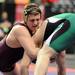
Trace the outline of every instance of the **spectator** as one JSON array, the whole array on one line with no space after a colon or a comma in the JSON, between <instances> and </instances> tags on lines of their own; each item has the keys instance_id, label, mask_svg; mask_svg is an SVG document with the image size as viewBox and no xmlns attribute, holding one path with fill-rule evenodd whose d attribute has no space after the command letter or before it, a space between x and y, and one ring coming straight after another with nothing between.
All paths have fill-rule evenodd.
<instances>
[{"instance_id":1,"label":"spectator","mask_svg":"<svg viewBox=\"0 0 75 75\"><path fill-rule=\"evenodd\" d=\"M0 24L0 40L2 40L5 35L8 34L8 33L12 27L12 25L10 21L8 19L8 15L6 11L4 11L1 16L2 18L2 20Z\"/></svg>"},{"instance_id":2,"label":"spectator","mask_svg":"<svg viewBox=\"0 0 75 75\"><path fill-rule=\"evenodd\" d=\"M0 30L1 28L2 30L6 36L7 33L8 35L8 33L12 27L12 25L10 21L8 19L8 15L6 11L3 12L1 18L2 16L2 21L0 26Z\"/></svg>"}]
</instances>

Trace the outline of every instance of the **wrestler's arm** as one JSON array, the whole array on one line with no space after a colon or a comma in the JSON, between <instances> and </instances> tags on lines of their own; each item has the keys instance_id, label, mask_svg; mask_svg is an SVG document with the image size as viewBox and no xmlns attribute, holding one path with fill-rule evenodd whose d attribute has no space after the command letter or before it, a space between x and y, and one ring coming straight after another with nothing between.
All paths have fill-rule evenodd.
<instances>
[{"instance_id":1,"label":"wrestler's arm","mask_svg":"<svg viewBox=\"0 0 75 75\"><path fill-rule=\"evenodd\" d=\"M22 75L29 75L29 67L31 63L31 58L28 56L26 52L24 52L24 55L21 61L21 67Z\"/></svg>"},{"instance_id":2,"label":"wrestler's arm","mask_svg":"<svg viewBox=\"0 0 75 75\"><path fill-rule=\"evenodd\" d=\"M25 52L22 61L21 61L22 72L23 72L23 74L25 74L25 75L29 75L29 72L28 69L31 62L32 62L32 60L35 60L30 58L27 54L27 52ZM42 44L43 37L41 36L41 34L43 34L42 32L40 35L38 30L38 34L35 34L39 36L34 38L34 36L32 37L37 47L40 47L40 45ZM40 37L41 36L41 37ZM40 39L39 38L40 38Z\"/></svg>"},{"instance_id":3,"label":"wrestler's arm","mask_svg":"<svg viewBox=\"0 0 75 75\"><path fill-rule=\"evenodd\" d=\"M30 66L30 64L31 64L32 60L35 60L30 58L27 54L27 52L24 52L24 56L23 56L23 59L21 60L21 69L22 69L22 72L24 75L29 75L29 66ZM39 47L40 48L42 43L42 38L40 37L41 39L40 40L35 38L35 39L33 39L37 47ZM39 37L39 36L38 36ZM33 38L33 37L32 38ZM36 58L35 59L36 59Z\"/></svg>"},{"instance_id":4,"label":"wrestler's arm","mask_svg":"<svg viewBox=\"0 0 75 75\"><path fill-rule=\"evenodd\" d=\"M49 48L45 47L41 47L43 48L39 51L37 58L36 67L35 65L34 75L45 75L46 72L48 67L50 54L49 50L50 52ZM36 42L40 42L42 38L43 40L44 36L44 33L47 25L47 21L44 21L40 28L39 28L33 37L35 41ZM45 56L45 54L46 54L46 55Z\"/></svg>"},{"instance_id":5,"label":"wrestler's arm","mask_svg":"<svg viewBox=\"0 0 75 75\"><path fill-rule=\"evenodd\" d=\"M36 45L40 45L43 41L45 29L48 21L46 19L40 26L38 30L36 32L32 37Z\"/></svg>"},{"instance_id":6,"label":"wrestler's arm","mask_svg":"<svg viewBox=\"0 0 75 75\"><path fill-rule=\"evenodd\" d=\"M24 49L27 50L27 54L31 57L33 58L34 56L35 58L39 49L37 48L36 47L36 46L28 31L27 28L26 28L23 26L17 26L14 28L16 28L14 32L14 35L15 37L19 42Z\"/></svg>"},{"instance_id":7,"label":"wrestler's arm","mask_svg":"<svg viewBox=\"0 0 75 75\"><path fill-rule=\"evenodd\" d=\"M46 75L49 63L50 63L50 59L54 53L51 48L45 45L43 45L43 46L39 52L38 51L37 61L35 66L34 75Z\"/></svg>"}]
</instances>

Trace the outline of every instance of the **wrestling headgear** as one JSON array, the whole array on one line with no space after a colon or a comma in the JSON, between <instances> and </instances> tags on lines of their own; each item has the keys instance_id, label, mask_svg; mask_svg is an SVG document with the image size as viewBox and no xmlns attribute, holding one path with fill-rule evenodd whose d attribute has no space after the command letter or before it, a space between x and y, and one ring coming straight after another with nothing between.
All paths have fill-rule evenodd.
<instances>
[{"instance_id":1,"label":"wrestling headgear","mask_svg":"<svg viewBox=\"0 0 75 75\"><path fill-rule=\"evenodd\" d=\"M26 16L30 14L35 14L40 13L41 15L41 11L38 5L34 3L32 3L28 4L28 5L24 7L24 16Z\"/></svg>"}]
</instances>

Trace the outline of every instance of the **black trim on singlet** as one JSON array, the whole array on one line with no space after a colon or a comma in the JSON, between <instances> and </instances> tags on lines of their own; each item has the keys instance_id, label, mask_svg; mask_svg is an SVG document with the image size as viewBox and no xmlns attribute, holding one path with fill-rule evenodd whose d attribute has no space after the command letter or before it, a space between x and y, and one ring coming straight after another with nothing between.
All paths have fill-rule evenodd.
<instances>
[{"instance_id":1,"label":"black trim on singlet","mask_svg":"<svg viewBox=\"0 0 75 75\"><path fill-rule=\"evenodd\" d=\"M65 33L70 27L70 23L69 20L66 20L60 30L57 31L53 36L51 40L51 42L52 42L61 35Z\"/></svg>"},{"instance_id":2,"label":"black trim on singlet","mask_svg":"<svg viewBox=\"0 0 75 75\"><path fill-rule=\"evenodd\" d=\"M43 41L45 41L52 33L57 27L57 26L66 20L67 19L64 19L60 20L55 23L53 23L49 22L49 20L46 21L48 21L46 28Z\"/></svg>"}]
</instances>

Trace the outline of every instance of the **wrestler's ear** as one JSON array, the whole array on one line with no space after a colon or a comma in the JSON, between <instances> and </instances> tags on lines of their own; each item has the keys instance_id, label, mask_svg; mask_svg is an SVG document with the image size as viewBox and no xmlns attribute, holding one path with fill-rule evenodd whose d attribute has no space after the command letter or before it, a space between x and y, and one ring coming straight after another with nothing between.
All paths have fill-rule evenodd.
<instances>
[{"instance_id":1,"label":"wrestler's ear","mask_svg":"<svg viewBox=\"0 0 75 75\"><path fill-rule=\"evenodd\" d=\"M23 17L25 24L27 21L27 16L24 15Z\"/></svg>"}]
</instances>

